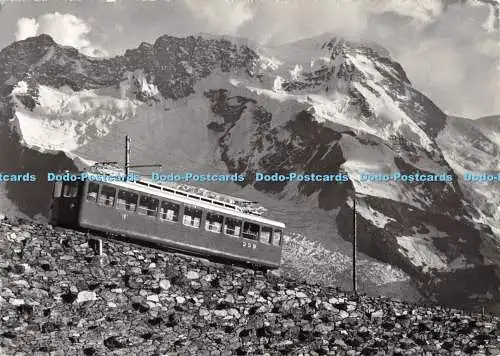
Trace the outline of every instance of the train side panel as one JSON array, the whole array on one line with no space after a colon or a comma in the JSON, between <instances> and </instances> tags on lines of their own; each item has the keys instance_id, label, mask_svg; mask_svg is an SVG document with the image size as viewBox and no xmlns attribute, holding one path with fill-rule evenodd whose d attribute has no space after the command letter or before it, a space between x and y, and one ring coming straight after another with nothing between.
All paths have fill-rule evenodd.
<instances>
[{"instance_id":1,"label":"train side panel","mask_svg":"<svg viewBox=\"0 0 500 356\"><path fill-rule=\"evenodd\" d=\"M212 255L242 262L248 262L258 264L270 268L279 268L281 255L281 247L261 242L240 237L229 236L222 233L215 233L205 230L204 218L198 228L182 225L182 215L177 222L173 222L162 220L157 217L146 216L109 206L104 206L88 201L84 197L81 201L78 223L80 227L90 229L118 234L160 244L166 247L206 255Z\"/></svg>"}]
</instances>

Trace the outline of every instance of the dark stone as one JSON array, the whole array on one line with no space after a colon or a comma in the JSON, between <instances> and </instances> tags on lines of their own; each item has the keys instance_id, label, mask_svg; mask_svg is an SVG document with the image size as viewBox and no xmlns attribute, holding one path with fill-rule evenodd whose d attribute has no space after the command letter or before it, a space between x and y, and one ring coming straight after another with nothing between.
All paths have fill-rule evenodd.
<instances>
[{"instance_id":1,"label":"dark stone","mask_svg":"<svg viewBox=\"0 0 500 356\"><path fill-rule=\"evenodd\" d=\"M139 311L140 313L144 313L148 311L150 306L144 303L140 303L134 302L132 305L133 309Z\"/></svg>"},{"instance_id":2,"label":"dark stone","mask_svg":"<svg viewBox=\"0 0 500 356\"><path fill-rule=\"evenodd\" d=\"M243 346L241 346L239 347L235 350L234 350L236 354L237 355L248 355L248 350L247 352Z\"/></svg>"},{"instance_id":3,"label":"dark stone","mask_svg":"<svg viewBox=\"0 0 500 356\"><path fill-rule=\"evenodd\" d=\"M31 315L33 312L33 307L32 305L24 304L19 306L18 305L17 309L19 313L24 314Z\"/></svg>"},{"instance_id":4,"label":"dark stone","mask_svg":"<svg viewBox=\"0 0 500 356\"><path fill-rule=\"evenodd\" d=\"M104 346L111 350L120 349L121 349L127 346L126 345L122 338L116 336L112 336L107 338L104 340Z\"/></svg>"},{"instance_id":5,"label":"dark stone","mask_svg":"<svg viewBox=\"0 0 500 356\"><path fill-rule=\"evenodd\" d=\"M251 307L248 312L249 315L255 315L255 314L259 308L259 306L253 306L255 307Z\"/></svg>"},{"instance_id":6,"label":"dark stone","mask_svg":"<svg viewBox=\"0 0 500 356\"><path fill-rule=\"evenodd\" d=\"M8 330L10 331L7 331L1 334L4 338L12 339L16 338L16 334L12 331Z\"/></svg>"},{"instance_id":7,"label":"dark stone","mask_svg":"<svg viewBox=\"0 0 500 356\"><path fill-rule=\"evenodd\" d=\"M25 266L19 264L15 264L13 267L13 272L17 274L22 274L24 273L26 269Z\"/></svg>"},{"instance_id":8,"label":"dark stone","mask_svg":"<svg viewBox=\"0 0 500 356\"><path fill-rule=\"evenodd\" d=\"M361 350L361 355L377 355L378 350L376 349L378 348L370 347L366 347Z\"/></svg>"},{"instance_id":9,"label":"dark stone","mask_svg":"<svg viewBox=\"0 0 500 356\"><path fill-rule=\"evenodd\" d=\"M475 339L477 343L481 345L485 344L485 340L486 341L490 339L490 336L486 334L482 333L475 336L474 337L474 341Z\"/></svg>"},{"instance_id":10,"label":"dark stone","mask_svg":"<svg viewBox=\"0 0 500 356\"><path fill-rule=\"evenodd\" d=\"M87 289L91 291L95 290L101 286L101 284L99 283L90 283L89 282L88 287Z\"/></svg>"},{"instance_id":11,"label":"dark stone","mask_svg":"<svg viewBox=\"0 0 500 356\"><path fill-rule=\"evenodd\" d=\"M313 320L313 316L310 314L304 314L302 317L302 319L307 321L311 321Z\"/></svg>"},{"instance_id":12,"label":"dark stone","mask_svg":"<svg viewBox=\"0 0 500 356\"><path fill-rule=\"evenodd\" d=\"M190 284L186 277L180 274L177 274L170 278L170 280L171 284L180 287L184 287Z\"/></svg>"},{"instance_id":13,"label":"dark stone","mask_svg":"<svg viewBox=\"0 0 500 356\"><path fill-rule=\"evenodd\" d=\"M181 320L181 316L177 313L171 313L170 315L169 313L168 319L167 326L173 327L179 324Z\"/></svg>"},{"instance_id":14,"label":"dark stone","mask_svg":"<svg viewBox=\"0 0 500 356\"><path fill-rule=\"evenodd\" d=\"M468 346L464 347L464 352L466 352L468 354L473 354L479 350L479 347L476 345L466 345Z\"/></svg>"},{"instance_id":15,"label":"dark stone","mask_svg":"<svg viewBox=\"0 0 500 356\"><path fill-rule=\"evenodd\" d=\"M251 334L252 330L248 329L243 329L245 330L240 331L239 336L241 338L247 337Z\"/></svg>"},{"instance_id":16,"label":"dark stone","mask_svg":"<svg viewBox=\"0 0 500 356\"><path fill-rule=\"evenodd\" d=\"M146 340L152 339L150 338L154 335L153 334L149 332L141 335L141 337Z\"/></svg>"},{"instance_id":17,"label":"dark stone","mask_svg":"<svg viewBox=\"0 0 500 356\"><path fill-rule=\"evenodd\" d=\"M443 341L442 348L443 348L447 350L451 350L452 349L454 345L453 343L449 341L445 341L444 343Z\"/></svg>"},{"instance_id":18,"label":"dark stone","mask_svg":"<svg viewBox=\"0 0 500 356\"><path fill-rule=\"evenodd\" d=\"M264 337L271 336L272 334L268 327L265 326L257 329L256 330L256 336L259 337Z\"/></svg>"},{"instance_id":19,"label":"dark stone","mask_svg":"<svg viewBox=\"0 0 500 356\"><path fill-rule=\"evenodd\" d=\"M188 310L187 306L186 306L182 304L178 304L174 306L174 310L178 312L184 312L188 311Z\"/></svg>"},{"instance_id":20,"label":"dark stone","mask_svg":"<svg viewBox=\"0 0 500 356\"><path fill-rule=\"evenodd\" d=\"M215 308L217 310L225 310L231 308L232 304L226 301L221 301L223 302L218 303Z\"/></svg>"},{"instance_id":21,"label":"dark stone","mask_svg":"<svg viewBox=\"0 0 500 356\"><path fill-rule=\"evenodd\" d=\"M41 325L41 333L43 334L52 332L60 329L60 327L59 325L52 322L47 322Z\"/></svg>"},{"instance_id":22,"label":"dark stone","mask_svg":"<svg viewBox=\"0 0 500 356\"><path fill-rule=\"evenodd\" d=\"M395 324L391 321L386 321L384 322L383 322L381 326L385 329L388 330L392 330L395 326Z\"/></svg>"},{"instance_id":23,"label":"dark stone","mask_svg":"<svg viewBox=\"0 0 500 356\"><path fill-rule=\"evenodd\" d=\"M49 353L55 350L53 347L43 346L39 348L38 351L46 353Z\"/></svg>"},{"instance_id":24,"label":"dark stone","mask_svg":"<svg viewBox=\"0 0 500 356\"><path fill-rule=\"evenodd\" d=\"M212 279L210 282L210 286L213 288L219 288L221 287L219 278L215 277L217 278Z\"/></svg>"},{"instance_id":25,"label":"dark stone","mask_svg":"<svg viewBox=\"0 0 500 356\"><path fill-rule=\"evenodd\" d=\"M105 288L110 289L115 289L119 287L119 285L113 282L109 282L111 283L106 283L104 284Z\"/></svg>"},{"instance_id":26,"label":"dark stone","mask_svg":"<svg viewBox=\"0 0 500 356\"><path fill-rule=\"evenodd\" d=\"M53 270L53 268L51 264L47 262L42 262L44 263L40 263L41 268L45 271L49 271Z\"/></svg>"},{"instance_id":27,"label":"dark stone","mask_svg":"<svg viewBox=\"0 0 500 356\"><path fill-rule=\"evenodd\" d=\"M86 347L88 348L84 348L83 353L87 356L91 356L96 354L96 350L95 349L91 347Z\"/></svg>"},{"instance_id":28,"label":"dark stone","mask_svg":"<svg viewBox=\"0 0 500 356\"><path fill-rule=\"evenodd\" d=\"M426 324L421 322L421 323L418 324L418 331L422 332L425 331L429 331L430 329Z\"/></svg>"},{"instance_id":29,"label":"dark stone","mask_svg":"<svg viewBox=\"0 0 500 356\"><path fill-rule=\"evenodd\" d=\"M78 295L74 293L70 292L63 294L61 297L64 303L72 303L77 299ZM49 311L50 313L50 310Z\"/></svg>"},{"instance_id":30,"label":"dark stone","mask_svg":"<svg viewBox=\"0 0 500 356\"><path fill-rule=\"evenodd\" d=\"M162 323L163 321L164 320L160 317L154 317L156 318L149 319L148 322L151 325L156 326Z\"/></svg>"},{"instance_id":31,"label":"dark stone","mask_svg":"<svg viewBox=\"0 0 500 356\"><path fill-rule=\"evenodd\" d=\"M300 330L298 335L298 339L302 342L308 342L312 340L313 338L313 337L312 333L308 331Z\"/></svg>"}]
</instances>

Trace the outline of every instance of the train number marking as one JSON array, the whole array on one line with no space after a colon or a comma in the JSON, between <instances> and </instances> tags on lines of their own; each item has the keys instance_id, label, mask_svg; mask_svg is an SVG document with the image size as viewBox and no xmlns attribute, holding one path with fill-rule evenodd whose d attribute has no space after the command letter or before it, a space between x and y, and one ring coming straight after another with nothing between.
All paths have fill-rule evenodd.
<instances>
[{"instance_id":1,"label":"train number marking","mask_svg":"<svg viewBox=\"0 0 500 356\"><path fill-rule=\"evenodd\" d=\"M256 245L255 243L251 243L249 242L243 241L243 247L249 248L256 249Z\"/></svg>"}]
</instances>

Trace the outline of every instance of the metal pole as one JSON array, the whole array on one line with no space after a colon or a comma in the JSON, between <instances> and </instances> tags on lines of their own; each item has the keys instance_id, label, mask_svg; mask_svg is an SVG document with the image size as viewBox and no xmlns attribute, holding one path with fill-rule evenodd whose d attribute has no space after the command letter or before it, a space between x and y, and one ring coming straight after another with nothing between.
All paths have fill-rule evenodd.
<instances>
[{"instance_id":1,"label":"metal pole","mask_svg":"<svg viewBox=\"0 0 500 356\"><path fill-rule=\"evenodd\" d=\"M357 234L356 213L356 193L357 192L353 191L352 200L353 198L353 219L352 217L353 225L352 227L353 229L352 255L353 271L352 279L353 287L353 291L356 295L357 291L357 277L356 273L357 257Z\"/></svg>"},{"instance_id":2,"label":"metal pole","mask_svg":"<svg viewBox=\"0 0 500 356\"><path fill-rule=\"evenodd\" d=\"M125 138L125 166L124 168L125 176L128 176L129 171L130 159L130 139L128 135Z\"/></svg>"}]
</instances>

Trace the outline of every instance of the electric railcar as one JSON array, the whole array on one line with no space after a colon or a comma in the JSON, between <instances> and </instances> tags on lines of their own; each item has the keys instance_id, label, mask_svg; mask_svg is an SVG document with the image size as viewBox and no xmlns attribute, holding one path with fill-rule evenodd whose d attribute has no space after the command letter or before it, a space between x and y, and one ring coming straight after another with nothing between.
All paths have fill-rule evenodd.
<instances>
[{"instance_id":1,"label":"electric railcar","mask_svg":"<svg viewBox=\"0 0 500 356\"><path fill-rule=\"evenodd\" d=\"M137 181L118 181L102 182L102 173L111 174L110 171L87 171L87 180L71 182L55 182L54 186L51 219L52 224L125 236L129 238L154 243L177 251L248 264L265 269L278 269L280 264L285 224L262 217L263 207L256 206L252 202L181 184L158 184L142 178ZM96 179L88 179L94 174Z\"/></svg>"}]
</instances>

